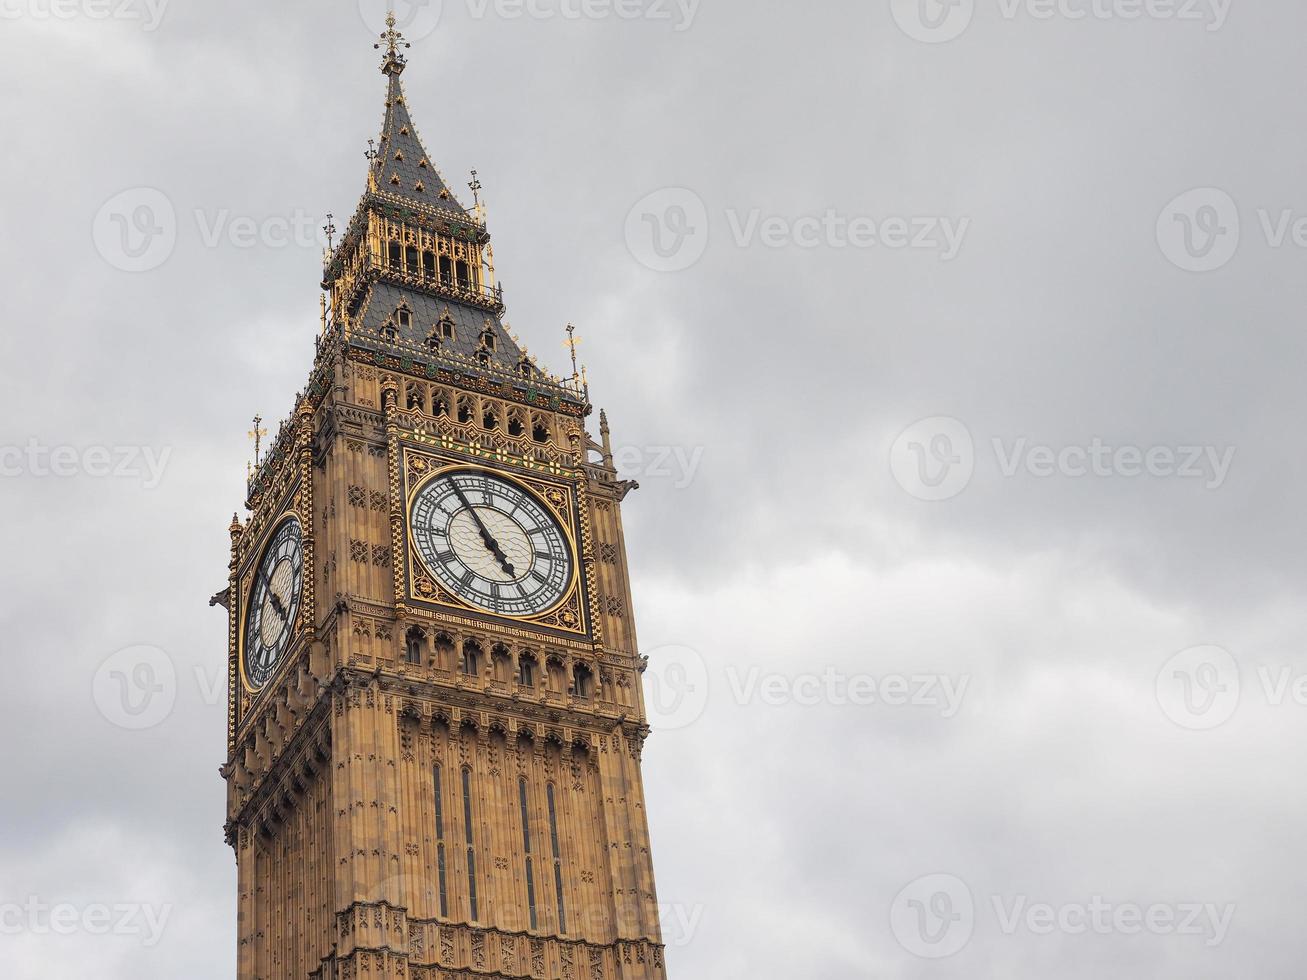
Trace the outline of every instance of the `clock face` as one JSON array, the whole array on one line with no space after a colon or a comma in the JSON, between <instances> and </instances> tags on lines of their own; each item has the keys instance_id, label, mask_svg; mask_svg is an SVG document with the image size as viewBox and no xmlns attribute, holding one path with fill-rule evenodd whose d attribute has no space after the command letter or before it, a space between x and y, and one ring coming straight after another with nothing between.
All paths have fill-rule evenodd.
<instances>
[{"instance_id":1,"label":"clock face","mask_svg":"<svg viewBox=\"0 0 1307 980\"><path fill-rule=\"evenodd\" d=\"M281 525L269 545L257 570L248 605L244 646L244 673L251 687L257 690L266 685L284 659L292 638L300 607L303 578L303 555L300 524L291 518Z\"/></svg>"},{"instance_id":2,"label":"clock face","mask_svg":"<svg viewBox=\"0 0 1307 980\"><path fill-rule=\"evenodd\" d=\"M564 599L573 579L574 562L566 533L537 497L508 480L480 471L465 470L446 473L426 484L415 497L411 515L411 535L424 564L446 589L482 611L510 617L530 616L549 610Z\"/></svg>"}]
</instances>

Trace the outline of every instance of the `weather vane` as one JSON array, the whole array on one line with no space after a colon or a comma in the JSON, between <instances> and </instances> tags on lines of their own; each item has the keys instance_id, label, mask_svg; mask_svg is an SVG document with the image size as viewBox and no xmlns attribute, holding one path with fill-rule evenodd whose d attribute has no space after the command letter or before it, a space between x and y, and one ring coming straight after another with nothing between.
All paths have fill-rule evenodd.
<instances>
[{"instance_id":1,"label":"weather vane","mask_svg":"<svg viewBox=\"0 0 1307 980\"><path fill-rule=\"evenodd\" d=\"M376 161L379 157L380 153L376 148L375 140L369 139L368 142L369 149L365 153L366 159L371 163Z\"/></svg>"},{"instance_id":2,"label":"weather vane","mask_svg":"<svg viewBox=\"0 0 1307 980\"><path fill-rule=\"evenodd\" d=\"M480 206L479 193L483 186L479 179L477 170L473 169L471 173L472 180L468 184L474 195L474 205Z\"/></svg>"},{"instance_id":3,"label":"weather vane","mask_svg":"<svg viewBox=\"0 0 1307 980\"><path fill-rule=\"evenodd\" d=\"M573 371L573 381L579 377L577 355L577 346L583 341L575 336L576 327L569 322L567 329L568 339L564 341L564 345L570 348Z\"/></svg>"},{"instance_id":4,"label":"weather vane","mask_svg":"<svg viewBox=\"0 0 1307 980\"><path fill-rule=\"evenodd\" d=\"M331 213L326 214L327 222L322 229L326 235L329 249L334 249L334 236L337 232L337 228L334 224L334 215Z\"/></svg>"},{"instance_id":5,"label":"weather vane","mask_svg":"<svg viewBox=\"0 0 1307 980\"><path fill-rule=\"evenodd\" d=\"M256 415L253 420L253 430L247 433L248 437L254 440L255 446L255 464L259 462L261 455L261 446L262 438L268 434L267 428L261 428L263 421L259 415Z\"/></svg>"}]
</instances>

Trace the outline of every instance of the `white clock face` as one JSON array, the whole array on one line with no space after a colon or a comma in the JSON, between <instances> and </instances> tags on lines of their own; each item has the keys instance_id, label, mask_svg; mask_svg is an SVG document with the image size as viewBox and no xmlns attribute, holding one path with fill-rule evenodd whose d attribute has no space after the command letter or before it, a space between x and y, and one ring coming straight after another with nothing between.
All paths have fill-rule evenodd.
<instances>
[{"instance_id":1,"label":"white clock face","mask_svg":"<svg viewBox=\"0 0 1307 980\"><path fill-rule=\"evenodd\" d=\"M482 611L513 617L536 615L555 606L566 596L575 570L567 536L542 502L512 482L482 471L464 470L444 474L422 487L414 502L410 519L413 541L425 565L446 589Z\"/></svg>"},{"instance_id":2,"label":"white clock face","mask_svg":"<svg viewBox=\"0 0 1307 980\"><path fill-rule=\"evenodd\" d=\"M300 606L302 588L303 556L300 524L292 518L280 527L268 547L257 571L248 606L244 648L244 671L249 684L256 689L262 688L271 678L285 657L291 641Z\"/></svg>"}]
</instances>

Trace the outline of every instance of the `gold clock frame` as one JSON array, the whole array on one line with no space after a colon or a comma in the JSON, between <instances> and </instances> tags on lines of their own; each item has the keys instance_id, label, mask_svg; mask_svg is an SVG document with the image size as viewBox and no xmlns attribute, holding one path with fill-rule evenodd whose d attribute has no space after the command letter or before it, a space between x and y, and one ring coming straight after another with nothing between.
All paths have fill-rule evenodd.
<instances>
[{"instance_id":1,"label":"gold clock frame","mask_svg":"<svg viewBox=\"0 0 1307 980\"><path fill-rule=\"evenodd\" d=\"M250 553L254 556L242 574L237 616L237 669L242 688L252 703L273 684L284 663L290 659L289 655L302 629L306 612L308 581L305 538L305 523L295 508L291 507L282 513L270 526L259 542L259 546ZM295 622L291 624L286 656L266 683L256 688L247 676L245 652L248 632L249 608L258 568L262 565L271 544L284 525L292 521L299 525L301 545L301 584L298 609Z\"/></svg>"},{"instance_id":2,"label":"gold clock frame","mask_svg":"<svg viewBox=\"0 0 1307 980\"><path fill-rule=\"evenodd\" d=\"M461 613L522 626L531 626L579 637L589 637L591 629L588 595L589 584L584 572L583 538L580 503L575 486L569 481L511 471L505 468L441 453L418 451L406 446L403 453L403 482L406 593L409 601L455 610ZM417 550L412 529L413 509L418 494L430 483L451 472L480 472L512 484L535 499L557 522L562 532L572 560L571 576L562 597L548 609L524 617L491 612L464 600L442 586Z\"/></svg>"}]
</instances>

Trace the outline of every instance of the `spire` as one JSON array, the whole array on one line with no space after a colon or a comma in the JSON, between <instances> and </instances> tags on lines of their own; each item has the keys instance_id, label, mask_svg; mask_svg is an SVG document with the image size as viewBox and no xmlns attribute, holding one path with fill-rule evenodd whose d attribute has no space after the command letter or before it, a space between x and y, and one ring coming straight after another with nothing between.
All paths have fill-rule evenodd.
<instances>
[{"instance_id":1,"label":"spire","mask_svg":"<svg viewBox=\"0 0 1307 980\"><path fill-rule=\"evenodd\" d=\"M387 41L388 52L382 70L388 77L386 110L380 142L366 154L371 162L370 189L376 193L398 197L430 207L452 210L460 216L468 215L436 169L420 139L411 117L400 78L405 66L405 58L399 50L403 37L392 29L381 38Z\"/></svg>"}]
</instances>

